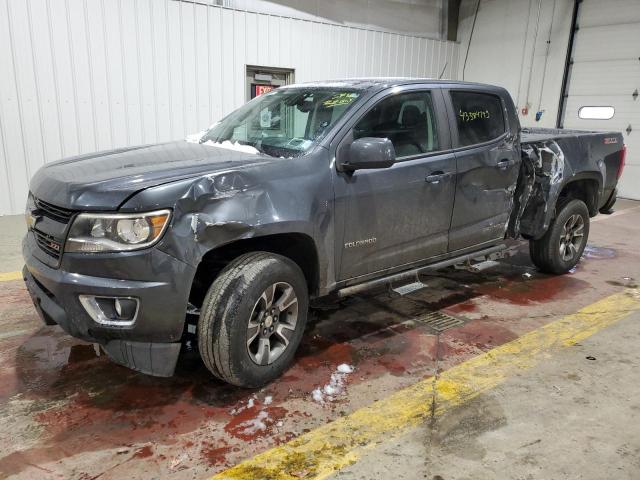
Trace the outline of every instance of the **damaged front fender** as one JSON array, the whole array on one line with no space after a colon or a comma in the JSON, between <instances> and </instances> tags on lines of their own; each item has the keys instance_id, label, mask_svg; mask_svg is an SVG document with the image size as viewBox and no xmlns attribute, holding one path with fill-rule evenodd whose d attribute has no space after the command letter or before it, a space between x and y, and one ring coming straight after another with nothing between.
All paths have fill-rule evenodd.
<instances>
[{"instance_id":1,"label":"damaged front fender","mask_svg":"<svg viewBox=\"0 0 640 480\"><path fill-rule=\"evenodd\" d=\"M124 205L123 209L143 210L170 201L173 213L171 226L157 248L193 266L198 266L205 255L217 248L239 241L280 234L302 234L313 239L320 259L326 259L333 253L327 253L328 239L332 238L331 205L333 201L329 169L320 168L322 157L299 157L292 159L282 159L251 168L220 171L206 175L152 188L141 192ZM331 263L323 260L326 271Z\"/></svg>"}]
</instances>

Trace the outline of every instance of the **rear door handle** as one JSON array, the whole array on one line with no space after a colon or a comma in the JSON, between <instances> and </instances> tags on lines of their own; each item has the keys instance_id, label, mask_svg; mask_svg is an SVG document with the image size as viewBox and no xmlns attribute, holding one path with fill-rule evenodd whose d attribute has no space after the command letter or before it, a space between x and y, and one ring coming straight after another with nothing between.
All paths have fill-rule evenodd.
<instances>
[{"instance_id":1,"label":"rear door handle","mask_svg":"<svg viewBox=\"0 0 640 480\"><path fill-rule=\"evenodd\" d=\"M425 180L427 181L425 182L437 184L438 183L446 177L450 175L449 174L442 171L436 171L426 176Z\"/></svg>"},{"instance_id":2,"label":"rear door handle","mask_svg":"<svg viewBox=\"0 0 640 480\"><path fill-rule=\"evenodd\" d=\"M515 164L515 160L503 159L498 162L497 167L501 169L505 169Z\"/></svg>"}]
</instances>

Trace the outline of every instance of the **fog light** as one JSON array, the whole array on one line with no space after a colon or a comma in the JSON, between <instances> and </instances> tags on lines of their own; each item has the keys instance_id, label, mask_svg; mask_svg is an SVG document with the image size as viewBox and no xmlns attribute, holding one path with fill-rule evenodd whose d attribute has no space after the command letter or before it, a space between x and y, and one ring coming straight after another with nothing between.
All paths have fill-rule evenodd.
<instances>
[{"instance_id":1,"label":"fog light","mask_svg":"<svg viewBox=\"0 0 640 480\"><path fill-rule=\"evenodd\" d=\"M130 297L110 297L86 295L80 295L79 300L86 311L95 322L103 325L114 326L131 326L135 322L139 307L139 299Z\"/></svg>"},{"instance_id":2,"label":"fog light","mask_svg":"<svg viewBox=\"0 0 640 480\"><path fill-rule=\"evenodd\" d=\"M119 319L126 320L132 320L137 310L138 304L137 299L125 298L121 298L119 297L114 300L114 305L116 313Z\"/></svg>"}]
</instances>

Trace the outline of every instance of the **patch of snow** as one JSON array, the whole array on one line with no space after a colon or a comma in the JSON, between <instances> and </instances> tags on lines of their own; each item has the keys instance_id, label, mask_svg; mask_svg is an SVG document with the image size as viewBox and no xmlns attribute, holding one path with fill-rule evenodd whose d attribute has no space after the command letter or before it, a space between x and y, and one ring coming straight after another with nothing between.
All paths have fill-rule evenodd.
<instances>
[{"instance_id":1,"label":"patch of snow","mask_svg":"<svg viewBox=\"0 0 640 480\"><path fill-rule=\"evenodd\" d=\"M190 134L185 137L185 141L191 143L199 143L202 138L207 132L207 130L203 130L194 134Z\"/></svg>"},{"instance_id":2,"label":"patch of snow","mask_svg":"<svg viewBox=\"0 0 640 480\"><path fill-rule=\"evenodd\" d=\"M228 140L221 142L214 142L209 140L201 144L204 145L212 146L252 154L256 154L261 153L257 149L249 145L243 145L238 142L233 143Z\"/></svg>"},{"instance_id":3,"label":"patch of snow","mask_svg":"<svg viewBox=\"0 0 640 480\"><path fill-rule=\"evenodd\" d=\"M284 422L282 421L278 421L276 425L278 427L282 427L284 424Z\"/></svg>"},{"instance_id":4,"label":"patch of snow","mask_svg":"<svg viewBox=\"0 0 640 480\"><path fill-rule=\"evenodd\" d=\"M185 138L185 141L191 143L199 143L205 134L210 130L220 123L218 122L212 124L206 129L196 133L187 135Z\"/></svg>"},{"instance_id":5,"label":"patch of snow","mask_svg":"<svg viewBox=\"0 0 640 480\"><path fill-rule=\"evenodd\" d=\"M348 374L353 373L354 369L354 367L350 365L344 363L337 366L337 372L342 373Z\"/></svg>"},{"instance_id":6,"label":"patch of snow","mask_svg":"<svg viewBox=\"0 0 640 480\"><path fill-rule=\"evenodd\" d=\"M260 411L257 417L246 421L240 424L243 428L241 433L245 435L252 435L260 431L264 431L268 428L265 422L269 417L268 413L265 411Z\"/></svg>"},{"instance_id":7,"label":"patch of snow","mask_svg":"<svg viewBox=\"0 0 640 480\"><path fill-rule=\"evenodd\" d=\"M255 403L256 396L255 395L247 401L247 405L245 407L244 405L239 407L240 408L233 408L230 413L230 414L234 416L238 414L247 409L250 409L254 407Z\"/></svg>"},{"instance_id":8,"label":"patch of snow","mask_svg":"<svg viewBox=\"0 0 640 480\"><path fill-rule=\"evenodd\" d=\"M344 385L348 375L354 372L354 367L347 364L342 364L337 367L335 372L331 374L329 383L320 388L316 388L312 393L312 397L315 402L323 404L327 401L334 401L335 397L343 393L344 389Z\"/></svg>"},{"instance_id":9,"label":"patch of snow","mask_svg":"<svg viewBox=\"0 0 640 480\"><path fill-rule=\"evenodd\" d=\"M312 395L313 400L318 403L324 403L324 400L322 392L319 388L315 388L317 389L313 390Z\"/></svg>"},{"instance_id":10,"label":"patch of snow","mask_svg":"<svg viewBox=\"0 0 640 480\"><path fill-rule=\"evenodd\" d=\"M343 391L339 382L334 381L334 378L332 374L332 378L331 383L330 383L324 386L323 391L326 395L330 395L332 396L337 395Z\"/></svg>"},{"instance_id":11,"label":"patch of snow","mask_svg":"<svg viewBox=\"0 0 640 480\"><path fill-rule=\"evenodd\" d=\"M522 275L526 278L531 278L532 276L532 274L527 272L526 272Z\"/></svg>"},{"instance_id":12,"label":"patch of snow","mask_svg":"<svg viewBox=\"0 0 640 480\"><path fill-rule=\"evenodd\" d=\"M266 396L263 403L265 405L270 405L272 403L273 399L273 397L271 396Z\"/></svg>"}]
</instances>

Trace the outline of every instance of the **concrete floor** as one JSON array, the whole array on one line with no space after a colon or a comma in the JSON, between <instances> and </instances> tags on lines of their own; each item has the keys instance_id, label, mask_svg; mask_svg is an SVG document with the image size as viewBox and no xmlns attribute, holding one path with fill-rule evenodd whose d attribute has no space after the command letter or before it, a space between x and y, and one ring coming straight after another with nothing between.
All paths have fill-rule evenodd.
<instances>
[{"instance_id":1,"label":"concrete floor","mask_svg":"<svg viewBox=\"0 0 640 480\"><path fill-rule=\"evenodd\" d=\"M26 230L25 216L20 215L14 216L0 216L0 244L2 247L0 250L0 272L7 272L18 271L22 269L23 263L21 252L21 244L22 238L25 234Z\"/></svg>"},{"instance_id":2,"label":"concrete floor","mask_svg":"<svg viewBox=\"0 0 640 480\"><path fill-rule=\"evenodd\" d=\"M0 478L203 478L343 416L432 375L436 369L445 370L625 288L636 288L640 267L637 239L640 234L639 203L620 201L615 215L598 217L592 227L589 249L573 275L543 276L532 267L526 251L492 269L477 273L451 270L423 279L430 287L399 298L382 290L345 301L338 310L320 313L312 321L295 362L285 376L262 389L251 391L230 387L212 379L199 361L183 359L175 376L167 380L147 377L110 363L95 346L71 338L56 327L44 327L37 318L21 281L0 282ZM492 478L640 478L640 386L638 342L639 328L636 314L603 331L427 425L421 426L336 474L345 478L426 478L436 480ZM0 273L20 268L17 233L22 227L21 218L0 218L4 254L0 259ZM356 370L346 378L344 394L322 404L313 400L311 391L328 383L340 363L352 364ZM439 309L468 322L437 337L414 318ZM261 412L267 412L264 429L246 428Z\"/></svg>"},{"instance_id":3,"label":"concrete floor","mask_svg":"<svg viewBox=\"0 0 640 480\"><path fill-rule=\"evenodd\" d=\"M524 374L481 396L432 424L428 423L377 449L335 476L341 479L427 479L440 480L515 479L594 479L637 480L640 476L640 349L640 314L636 313L576 346L567 349Z\"/></svg>"}]
</instances>

